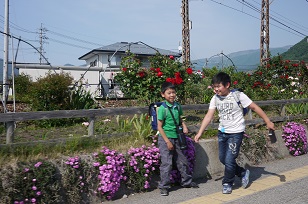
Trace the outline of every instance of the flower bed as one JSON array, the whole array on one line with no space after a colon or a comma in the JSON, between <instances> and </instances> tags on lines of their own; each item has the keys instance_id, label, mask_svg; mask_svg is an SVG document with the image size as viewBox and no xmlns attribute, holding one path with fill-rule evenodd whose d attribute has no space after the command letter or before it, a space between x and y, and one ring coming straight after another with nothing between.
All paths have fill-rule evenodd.
<instances>
[{"instance_id":1,"label":"flower bed","mask_svg":"<svg viewBox=\"0 0 308 204\"><path fill-rule=\"evenodd\" d=\"M157 186L151 186L151 180L155 175L159 175L160 157L159 150L156 145L157 138L153 136L153 142L151 146L143 146L139 148L131 148L125 155L104 147L97 153L93 153L92 157L84 158L80 156L69 157L60 162L52 162L47 160L24 163L17 162L15 169L10 166L0 171L0 203L12 203L16 204L33 203L66 203L70 202L77 203L90 203L96 199L100 201L113 199L121 187L127 188L134 192L146 191ZM188 159L191 172L193 173L195 157L195 148L192 139L187 136L188 144L188 148L184 153ZM173 170L171 177L171 182L176 183L180 179L178 170Z\"/></svg>"},{"instance_id":2,"label":"flower bed","mask_svg":"<svg viewBox=\"0 0 308 204\"><path fill-rule=\"evenodd\" d=\"M283 127L283 131L282 138L284 139L286 147L288 148L291 155L296 156L297 156L308 153L307 152L307 138L306 131L303 125L295 122L289 122L284 126Z\"/></svg>"}]
</instances>

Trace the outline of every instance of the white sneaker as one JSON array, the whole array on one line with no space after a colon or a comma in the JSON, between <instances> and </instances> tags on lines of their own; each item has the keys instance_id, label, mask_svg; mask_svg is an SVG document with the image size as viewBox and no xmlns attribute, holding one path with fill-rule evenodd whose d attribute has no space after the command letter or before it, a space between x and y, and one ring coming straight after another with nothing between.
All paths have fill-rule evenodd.
<instances>
[{"instance_id":1,"label":"white sneaker","mask_svg":"<svg viewBox=\"0 0 308 204\"><path fill-rule=\"evenodd\" d=\"M222 193L225 194L231 194L232 192L232 186L230 184L226 183L224 185L223 183L223 188Z\"/></svg>"},{"instance_id":2,"label":"white sneaker","mask_svg":"<svg viewBox=\"0 0 308 204\"><path fill-rule=\"evenodd\" d=\"M245 171L245 174L242 178L242 187L245 188L246 188L249 182L249 178L250 172L248 169Z\"/></svg>"}]
</instances>

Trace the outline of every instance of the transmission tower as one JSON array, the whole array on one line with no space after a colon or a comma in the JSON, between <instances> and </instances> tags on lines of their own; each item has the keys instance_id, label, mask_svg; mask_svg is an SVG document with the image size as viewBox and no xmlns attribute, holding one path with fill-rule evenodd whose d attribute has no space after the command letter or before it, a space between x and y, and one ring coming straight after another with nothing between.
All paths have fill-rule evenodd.
<instances>
[{"instance_id":1,"label":"transmission tower","mask_svg":"<svg viewBox=\"0 0 308 204\"><path fill-rule=\"evenodd\" d=\"M181 12L182 18L182 54L183 64L186 66L190 66L190 30L189 11L189 0L182 0L182 14Z\"/></svg>"},{"instance_id":2,"label":"transmission tower","mask_svg":"<svg viewBox=\"0 0 308 204\"><path fill-rule=\"evenodd\" d=\"M43 59L42 55L46 53L44 50L43 45L47 42L45 41L49 38L46 35L46 33L48 30L42 26L42 23L41 26L39 30L39 41L40 45L39 50L40 51L39 56L39 61L41 65L43 61Z\"/></svg>"},{"instance_id":3,"label":"transmission tower","mask_svg":"<svg viewBox=\"0 0 308 204\"><path fill-rule=\"evenodd\" d=\"M269 55L269 4L270 6L269 0L262 0L261 17L261 24L260 43L260 65L265 65L270 56Z\"/></svg>"}]
</instances>

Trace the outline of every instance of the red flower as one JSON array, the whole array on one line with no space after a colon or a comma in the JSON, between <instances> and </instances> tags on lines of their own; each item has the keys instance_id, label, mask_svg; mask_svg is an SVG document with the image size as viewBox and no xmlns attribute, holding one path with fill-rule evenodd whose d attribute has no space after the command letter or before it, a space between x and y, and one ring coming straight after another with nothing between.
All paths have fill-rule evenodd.
<instances>
[{"instance_id":1,"label":"red flower","mask_svg":"<svg viewBox=\"0 0 308 204\"><path fill-rule=\"evenodd\" d=\"M180 72L175 72L175 74L174 74L176 78L180 77Z\"/></svg>"},{"instance_id":2,"label":"red flower","mask_svg":"<svg viewBox=\"0 0 308 204\"><path fill-rule=\"evenodd\" d=\"M159 71L157 74L158 77L160 77L164 74L163 73Z\"/></svg>"},{"instance_id":3,"label":"red flower","mask_svg":"<svg viewBox=\"0 0 308 204\"><path fill-rule=\"evenodd\" d=\"M187 74L189 74L189 75L193 73L193 72L192 68L188 67L186 70Z\"/></svg>"},{"instance_id":4,"label":"red flower","mask_svg":"<svg viewBox=\"0 0 308 204\"><path fill-rule=\"evenodd\" d=\"M234 81L233 84L233 85L237 85L238 83L238 81Z\"/></svg>"},{"instance_id":5,"label":"red flower","mask_svg":"<svg viewBox=\"0 0 308 204\"><path fill-rule=\"evenodd\" d=\"M287 75L285 75L285 78L288 79L290 77Z\"/></svg>"},{"instance_id":6,"label":"red flower","mask_svg":"<svg viewBox=\"0 0 308 204\"><path fill-rule=\"evenodd\" d=\"M179 85L183 83L183 79L181 77L177 77L175 80L175 84Z\"/></svg>"},{"instance_id":7,"label":"red flower","mask_svg":"<svg viewBox=\"0 0 308 204\"><path fill-rule=\"evenodd\" d=\"M285 63L290 63L290 60L286 60Z\"/></svg>"},{"instance_id":8,"label":"red flower","mask_svg":"<svg viewBox=\"0 0 308 204\"><path fill-rule=\"evenodd\" d=\"M174 84L176 83L176 79L174 78L167 78L166 81L171 83Z\"/></svg>"},{"instance_id":9,"label":"red flower","mask_svg":"<svg viewBox=\"0 0 308 204\"><path fill-rule=\"evenodd\" d=\"M166 82L171 82L172 84L173 79L172 78L168 78L167 77Z\"/></svg>"},{"instance_id":10,"label":"red flower","mask_svg":"<svg viewBox=\"0 0 308 204\"><path fill-rule=\"evenodd\" d=\"M155 68L151 67L150 70L154 72L155 70Z\"/></svg>"},{"instance_id":11,"label":"red flower","mask_svg":"<svg viewBox=\"0 0 308 204\"><path fill-rule=\"evenodd\" d=\"M154 89L154 86L152 85L149 86L150 89Z\"/></svg>"},{"instance_id":12,"label":"red flower","mask_svg":"<svg viewBox=\"0 0 308 204\"><path fill-rule=\"evenodd\" d=\"M285 69L288 69L288 67L289 66L285 65Z\"/></svg>"},{"instance_id":13,"label":"red flower","mask_svg":"<svg viewBox=\"0 0 308 204\"><path fill-rule=\"evenodd\" d=\"M145 77L145 72L142 71L137 73L141 79L142 78Z\"/></svg>"},{"instance_id":14,"label":"red flower","mask_svg":"<svg viewBox=\"0 0 308 204\"><path fill-rule=\"evenodd\" d=\"M172 60L174 60L174 56L172 55L171 55L168 57Z\"/></svg>"},{"instance_id":15,"label":"red flower","mask_svg":"<svg viewBox=\"0 0 308 204\"><path fill-rule=\"evenodd\" d=\"M157 73L161 71L160 68L156 68L155 71L156 73L157 71Z\"/></svg>"},{"instance_id":16,"label":"red flower","mask_svg":"<svg viewBox=\"0 0 308 204\"><path fill-rule=\"evenodd\" d=\"M250 76L252 75L248 73L249 78Z\"/></svg>"},{"instance_id":17,"label":"red flower","mask_svg":"<svg viewBox=\"0 0 308 204\"><path fill-rule=\"evenodd\" d=\"M122 68L122 72L123 70L124 72L127 71L127 68Z\"/></svg>"},{"instance_id":18,"label":"red flower","mask_svg":"<svg viewBox=\"0 0 308 204\"><path fill-rule=\"evenodd\" d=\"M268 64L266 66L267 68L271 68L269 67L272 65Z\"/></svg>"},{"instance_id":19,"label":"red flower","mask_svg":"<svg viewBox=\"0 0 308 204\"><path fill-rule=\"evenodd\" d=\"M294 67L298 67L300 65L296 63L291 65Z\"/></svg>"}]
</instances>

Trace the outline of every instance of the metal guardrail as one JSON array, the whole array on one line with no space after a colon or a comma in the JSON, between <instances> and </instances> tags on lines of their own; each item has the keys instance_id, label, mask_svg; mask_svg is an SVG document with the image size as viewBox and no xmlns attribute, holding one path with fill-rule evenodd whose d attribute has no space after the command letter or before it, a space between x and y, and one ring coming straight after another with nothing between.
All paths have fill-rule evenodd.
<instances>
[{"instance_id":1,"label":"metal guardrail","mask_svg":"<svg viewBox=\"0 0 308 204\"><path fill-rule=\"evenodd\" d=\"M102 116L124 115L141 114L148 113L148 107L122 107L120 108L105 108L101 109L79 110L67 110L49 111L27 112L16 112L0 113L0 122L5 122L6 134L6 144L12 144L14 141L14 134L15 122L21 121L36 120L61 119L59 118L74 118L85 117L89 119L88 136L94 136L94 126L96 118ZM275 122L307 117L308 115L289 116L285 116L285 105L292 104L308 103L308 98L306 99L297 99L279 100L257 101L254 102L260 106L279 105L281 106L281 111L280 116L275 118L270 118ZM191 105L182 105L183 110L207 110L210 104L193 104ZM262 123L262 119L252 119L251 111L246 123L251 124L257 124Z\"/></svg>"}]
</instances>

